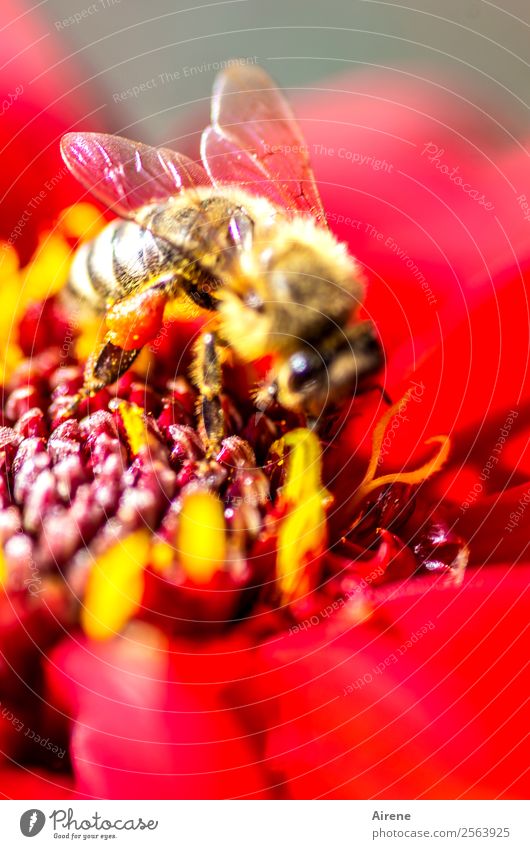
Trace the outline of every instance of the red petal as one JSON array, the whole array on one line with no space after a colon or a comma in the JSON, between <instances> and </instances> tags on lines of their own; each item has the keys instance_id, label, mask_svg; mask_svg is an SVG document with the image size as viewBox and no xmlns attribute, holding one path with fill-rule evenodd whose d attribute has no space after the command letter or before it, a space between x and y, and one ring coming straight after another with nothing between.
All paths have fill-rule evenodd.
<instances>
[{"instance_id":1,"label":"red petal","mask_svg":"<svg viewBox=\"0 0 530 849\"><path fill-rule=\"evenodd\" d=\"M98 100L93 98L93 84L83 83L83 78L67 55L67 41L61 41L39 14L16 0L6 0L2 7L4 25L0 45L0 63L2 70L0 89L0 107L2 114L0 125L0 145L2 160L0 175L0 195L2 206L0 225L0 238L11 239L23 258L27 258L35 244L36 234L45 222L52 221L62 209L84 193L68 174L60 155L59 142L61 135L81 120L87 121L92 129L99 129Z\"/></svg>"},{"instance_id":2,"label":"red petal","mask_svg":"<svg viewBox=\"0 0 530 849\"><path fill-rule=\"evenodd\" d=\"M54 656L50 676L56 704L75 712L71 749L79 792L107 798L230 798L239 796L262 797L264 785L257 749L252 738L245 738L245 730L224 700L220 688L215 683L216 656L184 644L170 648L147 626L137 626L136 630L112 642L96 644L84 640L64 642ZM199 682L187 681L190 665L199 668Z\"/></svg>"},{"instance_id":3,"label":"red petal","mask_svg":"<svg viewBox=\"0 0 530 849\"><path fill-rule=\"evenodd\" d=\"M406 410L407 421L396 428L389 458L395 464L407 463L427 437L436 434L446 434L451 438L452 448L447 472L436 477L436 494L451 500L460 508L477 482L481 491L497 491L522 480L517 469L518 457L505 449L516 438L520 439L518 452L520 458L528 440L524 409L528 399L527 360L526 353L530 343L530 319L524 278L528 272L513 267L497 280L497 295L474 306L452 331L446 334L414 371L390 388L390 393L399 398L414 380L422 389L417 394L417 403L408 403Z\"/></svg>"},{"instance_id":4,"label":"red petal","mask_svg":"<svg viewBox=\"0 0 530 849\"><path fill-rule=\"evenodd\" d=\"M391 600L380 591L381 605L373 622L349 627L332 621L308 631L274 640L259 653L268 674L255 682L261 697L267 698L268 764L285 777L288 793L295 798L497 798L525 798L530 788L527 768L530 751L526 731L530 717L523 668L528 651L527 596L530 567L516 578L508 569L485 571L470 577L459 592L435 584L426 590L421 582L405 584L400 594Z\"/></svg>"},{"instance_id":5,"label":"red petal","mask_svg":"<svg viewBox=\"0 0 530 849\"><path fill-rule=\"evenodd\" d=\"M459 534L469 541L470 555L470 562L477 564L503 561L518 564L522 560L528 559L528 543L530 536L530 482L518 486L512 487L503 492L480 498L466 509L459 512L456 527Z\"/></svg>"}]
</instances>

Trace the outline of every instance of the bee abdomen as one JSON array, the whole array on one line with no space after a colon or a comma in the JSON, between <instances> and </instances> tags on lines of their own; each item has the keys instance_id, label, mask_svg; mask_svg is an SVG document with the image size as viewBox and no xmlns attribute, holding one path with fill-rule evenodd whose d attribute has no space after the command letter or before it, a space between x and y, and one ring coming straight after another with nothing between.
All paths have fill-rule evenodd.
<instances>
[{"instance_id":1,"label":"bee abdomen","mask_svg":"<svg viewBox=\"0 0 530 849\"><path fill-rule=\"evenodd\" d=\"M98 311L103 311L110 297L116 297L116 291L117 285L113 267L114 237L116 232L121 227L122 221L116 220L107 225L95 239L82 245L74 255L67 287L68 292Z\"/></svg>"},{"instance_id":2,"label":"bee abdomen","mask_svg":"<svg viewBox=\"0 0 530 849\"><path fill-rule=\"evenodd\" d=\"M104 311L110 301L114 301L133 293L144 283L172 269L175 259L169 246L135 223L118 219L106 226L96 238L78 249L73 261L68 286L69 292L82 300L97 311Z\"/></svg>"}]
</instances>

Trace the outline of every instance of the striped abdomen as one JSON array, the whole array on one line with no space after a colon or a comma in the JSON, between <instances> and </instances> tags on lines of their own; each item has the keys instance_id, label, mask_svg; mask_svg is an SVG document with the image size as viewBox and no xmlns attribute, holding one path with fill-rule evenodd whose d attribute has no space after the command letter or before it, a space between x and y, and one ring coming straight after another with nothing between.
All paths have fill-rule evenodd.
<instances>
[{"instance_id":1,"label":"striped abdomen","mask_svg":"<svg viewBox=\"0 0 530 849\"><path fill-rule=\"evenodd\" d=\"M104 311L108 304L133 293L150 282L163 278L172 292L184 292L201 308L215 309L216 303L209 293L218 288L219 281L217 275L223 273L218 262L230 262L234 246L234 231L242 241L239 229L245 225L247 230L252 226L248 216L233 201L221 195L211 193L201 196L183 197L165 204L148 206L139 211L139 219L146 222L146 229L134 222L119 219L112 222L91 242L81 247L74 258L67 290L99 311Z\"/></svg>"},{"instance_id":2,"label":"striped abdomen","mask_svg":"<svg viewBox=\"0 0 530 849\"><path fill-rule=\"evenodd\" d=\"M157 238L149 231L132 222L117 219L106 226L94 240L81 246L73 260L68 286L68 291L84 301L97 311L104 311L109 301L114 301L133 293L141 286L151 280L165 276L171 277L173 270L181 264L183 257L165 241Z\"/></svg>"}]
</instances>

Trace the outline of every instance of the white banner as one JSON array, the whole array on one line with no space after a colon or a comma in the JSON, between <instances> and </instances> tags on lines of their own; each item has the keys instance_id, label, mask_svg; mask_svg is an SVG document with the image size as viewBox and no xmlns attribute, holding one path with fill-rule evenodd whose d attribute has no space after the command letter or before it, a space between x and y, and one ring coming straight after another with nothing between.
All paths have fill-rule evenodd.
<instances>
[{"instance_id":1,"label":"white banner","mask_svg":"<svg viewBox=\"0 0 530 849\"><path fill-rule=\"evenodd\" d=\"M421 848L447 846L490 847L524 849L530 848L530 832L527 803L515 801L437 801L413 802L401 801L378 803L366 801L279 801L275 802L233 801L146 801L5 801L0 804L1 846L10 849L21 846L45 847L62 845L109 845L117 847L176 847L187 849L303 849L383 847L416 846Z\"/></svg>"}]
</instances>

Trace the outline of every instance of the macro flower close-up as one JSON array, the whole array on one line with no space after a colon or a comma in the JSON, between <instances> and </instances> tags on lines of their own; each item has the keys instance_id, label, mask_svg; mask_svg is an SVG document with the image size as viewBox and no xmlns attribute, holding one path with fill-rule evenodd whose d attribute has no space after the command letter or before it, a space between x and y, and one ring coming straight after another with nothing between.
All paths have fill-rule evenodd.
<instances>
[{"instance_id":1,"label":"macro flower close-up","mask_svg":"<svg viewBox=\"0 0 530 849\"><path fill-rule=\"evenodd\" d=\"M0 243L2 415L0 440L0 794L7 799L524 799L530 791L527 694L530 483L528 357L530 326L527 279L530 260L528 129L441 73L435 81L417 67L327 68L315 83L289 85L281 95L257 64L281 84L281 65L252 57L220 63L210 120L205 98L158 138L134 147L126 161L124 139L147 140L111 109L98 109L99 90L74 50L65 62L58 37L10 0L2 86ZM172 288L175 246L165 210L189 197L189 208L178 209L179 289ZM231 201L227 235L212 234L217 194ZM160 252L154 285L148 277L154 244ZM311 336L304 333L303 312L311 313ZM113 292L104 274L108 264L116 279Z\"/></svg>"}]
</instances>

